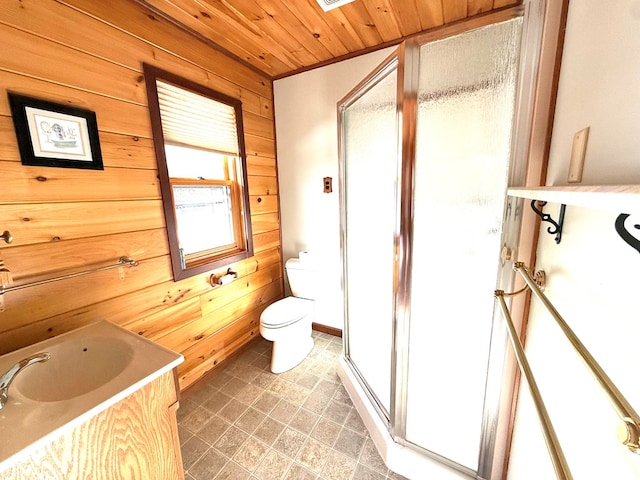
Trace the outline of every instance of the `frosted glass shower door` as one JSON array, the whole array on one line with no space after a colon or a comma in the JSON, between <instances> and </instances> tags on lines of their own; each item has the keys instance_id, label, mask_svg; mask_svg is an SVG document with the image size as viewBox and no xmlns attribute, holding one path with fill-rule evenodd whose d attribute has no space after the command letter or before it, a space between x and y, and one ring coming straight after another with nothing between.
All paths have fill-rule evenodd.
<instances>
[{"instance_id":1,"label":"frosted glass shower door","mask_svg":"<svg viewBox=\"0 0 640 480\"><path fill-rule=\"evenodd\" d=\"M383 415L389 418L390 398L393 310L394 302L394 234L397 216L396 179L398 170L396 96L397 84L397 63L395 59L340 106L342 136L342 231L346 320L345 325L346 346L345 355Z\"/></svg>"},{"instance_id":2,"label":"frosted glass shower door","mask_svg":"<svg viewBox=\"0 0 640 480\"><path fill-rule=\"evenodd\" d=\"M406 440L474 471L478 468L487 369L493 314L493 294L496 284L505 193L508 177L518 64L518 55L522 20L518 18L419 47L418 109L416 143L413 237L412 244L410 322L406 416Z\"/></svg>"}]
</instances>

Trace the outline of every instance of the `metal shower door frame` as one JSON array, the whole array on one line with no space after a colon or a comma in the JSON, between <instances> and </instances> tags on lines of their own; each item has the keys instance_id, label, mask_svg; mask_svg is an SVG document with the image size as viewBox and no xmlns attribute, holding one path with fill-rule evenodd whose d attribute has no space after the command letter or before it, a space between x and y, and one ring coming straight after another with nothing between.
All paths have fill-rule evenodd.
<instances>
[{"instance_id":1,"label":"metal shower door frame","mask_svg":"<svg viewBox=\"0 0 640 480\"><path fill-rule=\"evenodd\" d=\"M380 417L388 427L393 406L390 407L391 412L387 412L381 401L376 395L351 357L350 346L350 335L348 317L348 272L346 258L347 221L346 216L346 184L347 180L346 157L346 149L344 144L345 130L345 123L344 118L346 111L375 86L382 81L389 75L398 69L398 56L396 51L388 57L341 100L338 103L338 124L339 180L340 224L340 238L342 273L343 303L345 323L343 331L343 338L344 358L349 366ZM395 382L395 375L392 367L391 374L391 388ZM395 295L396 283L395 280L393 290L390 294ZM396 210L398 209L397 198L398 194L396 185ZM394 232L394 237L397 243L397 236ZM389 344L391 350L393 344ZM394 261L394 271L396 266Z\"/></svg>"},{"instance_id":2,"label":"metal shower door frame","mask_svg":"<svg viewBox=\"0 0 640 480\"><path fill-rule=\"evenodd\" d=\"M484 479L501 478L503 465L500 454L504 447L499 424L504 413L504 390L512 386L509 374L505 374L508 361L505 357L508 347L508 338L496 325L496 314L491 336L478 466L475 471L406 440L408 353L398 346L408 343L410 319L410 307L414 169L416 142L417 97L420 45L518 17L523 17L520 63L513 123L512 146L508 185L524 185L527 172L527 160L536 90L537 72L546 19L547 0L526 0L522 5L479 17L470 22L419 36L402 43L395 52L345 96L338 104L340 206L341 210L341 258L343 269L343 281L345 323L343 339L345 358L395 441L401 445L414 449L472 478ZM394 234L394 278L393 282L394 308L393 321L390 412L386 412L349 356L348 287L345 257L346 239L346 219L344 191L345 184L344 111L390 72L397 67L398 75L397 105L396 110L398 125L398 173L396 187L397 219ZM522 203L506 198L501 242L517 248L521 227ZM510 288L515 277L515 273L497 260L496 281L498 288Z\"/></svg>"}]
</instances>

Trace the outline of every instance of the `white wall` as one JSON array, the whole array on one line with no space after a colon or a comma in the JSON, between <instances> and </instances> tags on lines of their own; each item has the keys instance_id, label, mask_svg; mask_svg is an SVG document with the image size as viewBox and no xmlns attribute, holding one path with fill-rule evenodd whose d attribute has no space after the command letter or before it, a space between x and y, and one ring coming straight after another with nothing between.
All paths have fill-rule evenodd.
<instances>
[{"instance_id":1,"label":"white wall","mask_svg":"<svg viewBox=\"0 0 640 480\"><path fill-rule=\"evenodd\" d=\"M573 133L589 125L591 129L582 183L640 183L640 0L597 1L575 0L570 5L547 183L558 185L566 183ZM339 290L339 222L336 103L389 53L379 52L274 82L283 243L283 257L295 256L300 249L316 250L335 279L333 296L327 297L319 323L342 328L341 294ZM640 411L639 347L640 319L636 297L639 291L640 255L617 236L613 226L617 213L568 206L562 243L558 245L542 230L536 268L546 270L548 277L547 294L633 406ZM616 439L617 418L601 392L539 304L533 300L526 347L575 479L640 479L640 456L631 455ZM525 383L519 404L508 478L512 480L535 480L555 478ZM322 194L322 178L326 175L334 178L334 194ZM558 205L547 206L554 213Z\"/></svg>"},{"instance_id":2,"label":"white wall","mask_svg":"<svg viewBox=\"0 0 640 480\"><path fill-rule=\"evenodd\" d=\"M316 302L317 323L341 329L344 321L342 307L340 248L340 215L338 185L338 154L337 103L372 70L395 49L390 48L282 79L274 82L274 103L277 138L277 150L283 258L296 257L301 250L310 250L319 259L326 281L327 289ZM323 177L333 177L333 193L323 194Z\"/></svg>"},{"instance_id":3,"label":"white wall","mask_svg":"<svg viewBox=\"0 0 640 480\"><path fill-rule=\"evenodd\" d=\"M622 0L611 2L580 0L570 4L547 182L554 185L566 184L573 133L587 126L591 127L582 184L640 183L640 0ZM548 282L545 292L569 324L636 410L640 410L640 379L637 368L640 363L640 350L637 346L640 330L638 306L640 255L616 234L613 223L619 213L567 206L562 243L556 246L551 235L541 232L536 269L546 270ZM527 335L527 353L575 479L640 479L640 457L630 453L616 438L617 418L605 397L539 302L533 300ZM555 478L526 384L521 391L508 478L515 480ZM559 206L550 204L547 209L555 214ZM640 223L640 212L636 212L635 223Z\"/></svg>"}]
</instances>

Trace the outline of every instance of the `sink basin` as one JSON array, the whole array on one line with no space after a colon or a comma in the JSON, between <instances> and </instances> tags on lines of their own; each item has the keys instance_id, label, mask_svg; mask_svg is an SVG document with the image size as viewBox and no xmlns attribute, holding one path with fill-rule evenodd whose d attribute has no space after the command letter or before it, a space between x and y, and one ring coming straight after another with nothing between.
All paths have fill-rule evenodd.
<instances>
[{"instance_id":1,"label":"sink basin","mask_svg":"<svg viewBox=\"0 0 640 480\"><path fill-rule=\"evenodd\" d=\"M117 403L164 373L174 368L183 361L183 357L134 333L105 321L99 321L7 354L0 356L0 373L5 372L21 360L37 353L50 352L50 360L28 366L15 377L9 389L8 400L0 411L0 432L10 432L10 440L4 441L0 438L0 473L36 450Z\"/></svg>"},{"instance_id":2,"label":"sink basin","mask_svg":"<svg viewBox=\"0 0 640 480\"><path fill-rule=\"evenodd\" d=\"M54 345L46 350L52 356L47 362L30 366L16 377L11 388L29 399L41 402L55 402L69 399L85 394L98 388L107 383L123 372L133 359L134 352L130 345L113 338L88 337L75 339L60 344Z\"/></svg>"}]
</instances>

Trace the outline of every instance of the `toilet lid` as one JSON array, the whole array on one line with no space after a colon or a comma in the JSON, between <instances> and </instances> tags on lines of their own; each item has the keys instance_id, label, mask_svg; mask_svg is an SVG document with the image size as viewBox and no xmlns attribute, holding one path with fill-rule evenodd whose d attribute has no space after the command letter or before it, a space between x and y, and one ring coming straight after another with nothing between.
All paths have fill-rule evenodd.
<instances>
[{"instance_id":1,"label":"toilet lid","mask_svg":"<svg viewBox=\"0 0 640 480\"><path fill-rule=\"evenodd\" d=\"M274 328L283 327L294 323L302 318L309 313L313 302L312 300L294 297L287 297L268 306L262 313L260 318L262 325Z\"/></svg>"}]
</instances>

